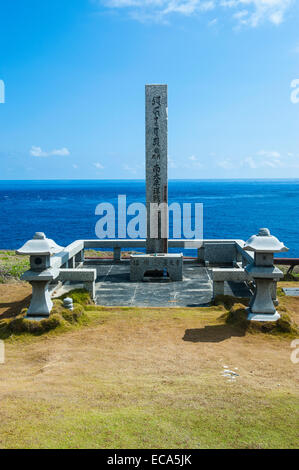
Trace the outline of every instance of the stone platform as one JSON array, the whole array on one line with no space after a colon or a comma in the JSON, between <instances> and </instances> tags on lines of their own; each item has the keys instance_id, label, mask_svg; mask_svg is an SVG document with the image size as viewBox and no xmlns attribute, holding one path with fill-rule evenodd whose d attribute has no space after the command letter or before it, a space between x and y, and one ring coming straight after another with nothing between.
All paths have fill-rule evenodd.
<instances>
[{"instance_id":1,"label":"stone platform","mask_svg":"<svg viewBox=\"0 0 299 470\"><path fill-rule=\"evenodd\" d=\"M127 259L117 263L109 261L103 260L95 262L92 260L84 263L84 267L97 269L97 277L95 289L96 304L106 306L125 306L148 307L197 307L209 305L212 300L213 290L211 275L208 269L193 262L192 263L184 262L183 267L183 281L176 282L150 279L149 281L139 282L134 282L130 281L130 264ZM224 290L226 295L233 295L237 297L249 297L250 294L248 289L244 283L229 282L225 282ZM83 287L83 284L67 283L62 288L58 290L56 296L75 288Z\"/></svg>"}]
</instances>

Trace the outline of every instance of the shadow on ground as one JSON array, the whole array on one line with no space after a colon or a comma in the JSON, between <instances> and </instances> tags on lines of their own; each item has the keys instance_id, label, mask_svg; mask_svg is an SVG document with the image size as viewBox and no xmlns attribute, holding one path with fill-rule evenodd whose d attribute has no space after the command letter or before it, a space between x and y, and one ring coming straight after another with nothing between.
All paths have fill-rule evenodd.
<instances>
[{"instance_id":1,"label":"shadow on ground","mask_svg":"<svg viewBox=\"0 0 299 470\"><path fill-rule=\"evenodd\" d=\"M232 327L228 325L223 324L219 325L205 326L204 328L188 329L185 332L183 339L184 341L195 342L193 343L202 342L217 343L228 339L232 337L241 337L245 336L245 331Z\"/></svg>"},{"instance_id":2,"label":"shadow on ground","mask_svg":"<svg viewBox=\"0 0 299 470\"><path fill-rule=\"evenodd\" d=\"M28 308L30 303L31 297L31 295L30 295L19 301L11 302L0 302L0 310L5 309L1 315L0 313L0 319L5 319L13 317L20 313L22 309L27 308Z\"/></svg>"}]
</instances>

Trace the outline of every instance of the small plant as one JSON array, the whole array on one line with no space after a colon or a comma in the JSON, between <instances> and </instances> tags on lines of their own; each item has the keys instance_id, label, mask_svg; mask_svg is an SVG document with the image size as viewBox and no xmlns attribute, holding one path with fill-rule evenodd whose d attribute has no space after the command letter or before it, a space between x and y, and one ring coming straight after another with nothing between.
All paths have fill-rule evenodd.
<instances>
[{"instance_id":1,"label":"small plant","mask_svg":"<svg viewBox=\"0 0 299 470\"><path fill-rule=\"evenodd\" d=\"M88 291L84 289L76 289L63 295L59 298L63 301L65 297L72 297L74 303L76 303L82 305L89 305L93 304L92 299L91 301L90 295Z\"/></svg>"}]
</instances>

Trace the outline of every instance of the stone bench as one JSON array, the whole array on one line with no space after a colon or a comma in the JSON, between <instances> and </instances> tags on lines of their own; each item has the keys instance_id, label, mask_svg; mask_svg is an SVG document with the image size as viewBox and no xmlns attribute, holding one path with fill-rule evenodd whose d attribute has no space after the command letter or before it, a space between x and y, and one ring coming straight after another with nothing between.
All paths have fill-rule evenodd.
<instances>
[{"instance_id":1,"label":"stone bench","mask_svg":"<svg viewBox=\"0 0 299 470\"><path fill-rule=\"evenodd\" d=\"M245 282L250 280L250 277L244 269L232 268L213 268L212 272L213 284L213 295L214 299L217 295L224 295L224 284L226 281L237 282Z\"/></svg>"},{"instance_id":2,"label":"stone bench","mask_svg":"<svg viewBox=\"0 0 299 470\"><path fill-rule=\"evenodd\" d=\"M58 279L62 281L83 282L85 288L90 294L92 300L95 300L95 282L97 275L96 269L60 269L59 277Z\"/></svg>"}]
</instances>

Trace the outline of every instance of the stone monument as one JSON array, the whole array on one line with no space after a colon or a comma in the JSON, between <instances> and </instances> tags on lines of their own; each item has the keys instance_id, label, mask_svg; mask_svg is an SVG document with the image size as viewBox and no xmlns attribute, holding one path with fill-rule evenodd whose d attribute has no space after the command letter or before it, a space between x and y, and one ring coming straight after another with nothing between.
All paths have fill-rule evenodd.
<instances>
[{"instance_id":1,"label":"stone monument","mask_svg":"<svg viewBox=\"0 0 299 470\"><path fill-rule=\"evenodd\" d=\"M171 280L176 281L181 281L183 276L183 254L168 254L168 106L167 85L146 85L145 89L146 115L146 192L147 226L146 251L146 255L131 255L130 260L130 277L131 281L142 281L146 272L150 272L154 271L164 275L166 272Z\"/></svg>"},{"instance_id":2,"label":"stone monument","mask_svg":"<svg viewBox=\"0 0 299 470\"><path fill-rule=\"evenodd\" d=\"M163 233L162 224L165 232L168 232L168 211L163 212L153 210L162 203L168 204L168 106L167 85L146 85L145 90L146 114L146 193L147 219L147 228L146 251L148 254L155 253L168 253L168 242L167 235Z\"/></svg>"}]
</instances>

